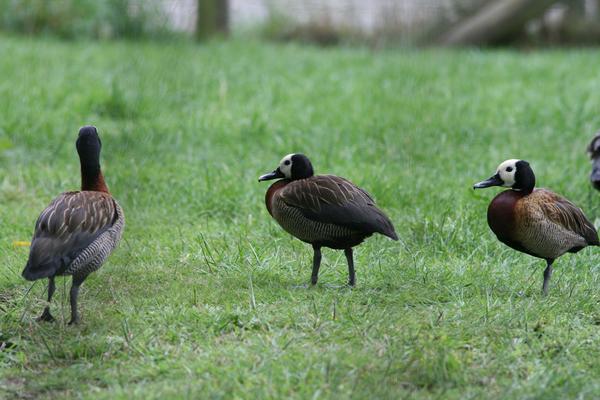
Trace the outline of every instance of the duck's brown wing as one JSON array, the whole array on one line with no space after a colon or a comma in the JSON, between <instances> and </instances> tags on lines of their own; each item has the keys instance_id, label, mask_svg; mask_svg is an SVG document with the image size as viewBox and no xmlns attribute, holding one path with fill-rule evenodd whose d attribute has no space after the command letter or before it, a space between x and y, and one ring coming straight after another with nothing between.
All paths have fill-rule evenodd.
<instances>
[{"instance_id":1,"label":"duck's brown wing","mask_svg":"<svg viewBox=\"0 0 600 400\"><path fill-rule=\"evenodd\" d=\"M367 192L343 178L331 175L321 175L291 182L281 190L281 198L287 205L297 208L306 218L319 222L333 224L350 228L369 234L377 232L396 240L398 239L391 221L382 211L377 208L373 199Z\"/></svg>"},{"instance_id":2,"label":"duck's brown wing","mask_svg":"<svg viewBox=\"0 0 600 400\"><path fill-rule=\"evenodd\" d=\"M581 209L567 199L551 191L543 189L538 189L535 194L543 200L538 202L544 213L549 219L576 234L584 238L589 245L599 245L598 235L594 226L587 218Z\"/></svg>"},{"instance_id":3,"label":"duck's brown wing","mask_svg":"<svg viewBox=\"0 0 600 400\"><path fill-rule=\"evenodd\" d=\"M37 220L30 250L29 259L22 274L28 281L56 275L62 273L77 256L98 237L113 225L117 216L114 201L108 193L90 191L64 193L57 197L41 214Z\"/></svg>"}]
</instances>

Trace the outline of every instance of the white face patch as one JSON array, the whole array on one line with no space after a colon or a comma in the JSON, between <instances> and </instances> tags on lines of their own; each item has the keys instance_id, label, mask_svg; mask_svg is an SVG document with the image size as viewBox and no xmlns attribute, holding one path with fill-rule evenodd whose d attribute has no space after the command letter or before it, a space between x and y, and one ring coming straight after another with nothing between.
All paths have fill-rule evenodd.
<instances>
[{"instance_id":1,"label":"white face patch","mask_svg":"<svg viewBox=\"0 0 600 400\"><path fill-rule=\"evenodd\" d=\"M497 169L497 173L505 184L501 185L504 187L511 187L515 184L516 164L519 160L517 159L510 159L503 162L499 165Z\"/></svg>"},{"instance_id":2,"label":"white face patch","mask_svg":"<svg viewBox=\"0 0 600 400\"><path fill-rule=\"evenodd\" d=\"M292 156L294 155L293 153L285 156L280 162L279 167L280 171L284 174L285 178L290 179L291 179L292 175L291 169L292 167Z\"/></svg>"}]
</instances>

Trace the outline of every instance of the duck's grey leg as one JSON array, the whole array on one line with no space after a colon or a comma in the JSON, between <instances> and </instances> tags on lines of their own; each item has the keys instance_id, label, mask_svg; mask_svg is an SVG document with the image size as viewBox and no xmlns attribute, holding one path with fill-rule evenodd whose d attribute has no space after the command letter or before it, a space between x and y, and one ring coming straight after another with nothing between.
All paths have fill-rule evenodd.
<instances>
[{"instance_id":1,"label":"duck's grey leg","mask_svg":"<svg viewBox=\"0 0 600 400\"><path fill-rule=\"evenodd\" d=\"M347 259L349 275L349 283L347 283L351 286L355 286L355 272L353 258L353 252L352 248L348 248L344 250L344 252Z\"/></svg>"},{"instance_id":2,"label":"duck's grey leg","mask_svg":"<svg viewBox=\"0 0 600 400\"><path fill-rule=\"evenodd\" d=\"M86 276L73 276L71 289L70 290L71 319L68 324L71 325L80 323L80 317L77 310L77 301L79 289L84 280L85 280Z\"/></svg>"},{"instance_id":3,"label":"duck's grey leg","mask_svg":"<svg viewBox=\"0 0 600 400\"><path fill-rule=\"evenodd\" d=\"M317 283L321 260L322 256L321 255L321 247L316 245L313 245L314 254L313 261L313 266L312 270L311 281L312 285L315 285Z\"/></svg>"},{"instance_id":4,"label":"duck's grey leg","mask_svg":"<svg viewBox=\"0 0 600 400\"><path fill-rule=\"evenodd\" d=\"M545 297L548 293L548 288L550 279L553 271L552 266L552 262L553 264L554 260L548 259L547 262L547 267L544 272L544 279L542 291L542 292Z\"/></svg>"},{"instance_id":5,"label":"duck's grey leg","mask_svg":"<svg viewBox=\"0 0 600 400\"><path fill-rule=\"evenodd\" d=\"M51 315L50 310L50 303L53 295L55 291L55 280L54 276L49 278L47 293L47 301L48 303L44 309L42 315L36 320L41 321L52 322L56 319Z\"/></svg>"}]
</instances>

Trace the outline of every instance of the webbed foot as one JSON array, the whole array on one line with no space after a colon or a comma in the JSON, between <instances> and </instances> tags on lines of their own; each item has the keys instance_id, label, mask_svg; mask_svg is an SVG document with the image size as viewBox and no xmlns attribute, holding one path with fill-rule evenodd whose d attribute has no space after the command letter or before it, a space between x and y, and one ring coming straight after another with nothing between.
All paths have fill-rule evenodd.
<instances>
[{"instance_id":1,"label":"webbed foot","mask_svg":"<svg viewBox=\"0 0 600 400\"><path fill-rule=\"evenodd\" d=\"M46 307L43 312L41 316L36 319L36 321L41 322L53 322L56 320L55 319L51 314L48 307Z\"/></svg>"}]
</instances>

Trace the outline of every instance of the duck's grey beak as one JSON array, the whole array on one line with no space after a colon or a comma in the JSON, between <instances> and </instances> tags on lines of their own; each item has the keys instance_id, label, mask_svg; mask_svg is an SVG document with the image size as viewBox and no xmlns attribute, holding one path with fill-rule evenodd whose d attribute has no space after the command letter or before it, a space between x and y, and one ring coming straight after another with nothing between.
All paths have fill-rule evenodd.
<instances>
[{"instance_id":1,"label":"duck's grey beak","mask_svg":"<svg viewBox=\"0 0 600 400\"><path fill-rule=\"evenodd\" d=\"M495 174L495 175L484 181L477 183L473 186L473 189L478 189L485 188L493 186L500 186L504 185L504 181L500 178L499 174Z\"/></svg>"},{"instance_id":2,"label":"duck's grey beak","mask_svg":"<svg viewBox=\"0 0 600 400\"><path fill-rule=\"evenodd\" d=\"M270 173L260 176L258 180L259 182L264 181L280 178L284 178L285 176L280 170L278 167L276 170Z\"/></svg>"}]
</instances>

